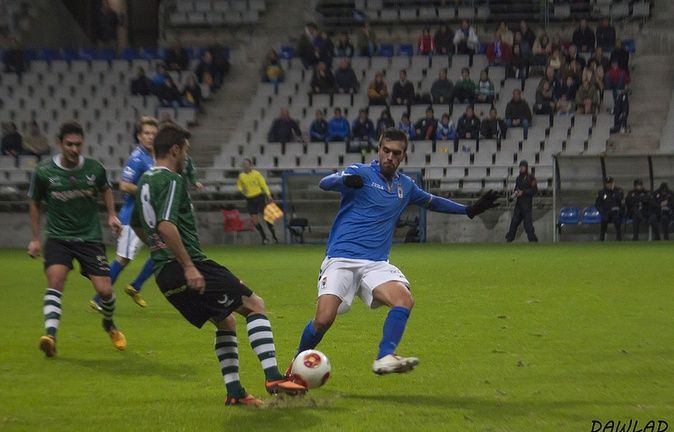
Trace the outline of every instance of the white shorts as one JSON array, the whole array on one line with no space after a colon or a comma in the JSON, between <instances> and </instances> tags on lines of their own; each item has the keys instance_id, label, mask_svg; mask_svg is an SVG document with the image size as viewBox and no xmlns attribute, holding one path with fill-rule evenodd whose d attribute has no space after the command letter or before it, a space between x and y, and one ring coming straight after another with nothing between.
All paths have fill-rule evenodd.
<instances>
[{"instance_id":1,"label":"white shorts","mask_svg":"<svg viewBox=\"0 0 674 432\"><path fill-rule=\"evenodd\" d=\"M373 298L373 290L380 285L389 281L400 281L409 289L410 285L403 273L396 267L385 261L375 261L358 259L332 258L326 257L321 266L318 281L318 297L327 294L335 295L342 300L338 313L344 313L349 310L355 296L359 296L363 302L371 308L377 308L383 304Z\"/></svg>"},{"instance_id":2,"label":"white shorts","mask_svg":"<svg viewBox=\"0 0 674 432\"><path fill-rule=\"evenodd\" d=\"M116 254L121 257L131 260L135 259L136 256L143 244L139 237L135 233L131 226L127 225L123 225L122 230L117 243L117 250Z\"/></svg>"}]
</instances>

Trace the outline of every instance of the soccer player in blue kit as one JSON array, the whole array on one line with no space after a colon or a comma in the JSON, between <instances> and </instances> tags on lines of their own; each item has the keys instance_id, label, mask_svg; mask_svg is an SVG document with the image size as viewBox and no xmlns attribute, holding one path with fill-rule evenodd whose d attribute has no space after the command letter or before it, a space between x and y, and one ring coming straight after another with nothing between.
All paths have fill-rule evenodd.
<instances>
[{"instance_id":1,"label":"soccer player in blue kit","mask_svg":"<svg viewBox=\"0 0 674 432\"><path fill-rule=\"evenodd\" d=\"M379 345L379 351L373 365L373 371L377 374L410 372L419 362L419 358L398 356L395 351L401 339L414 302L410 292L410 284L402 272L388 261L396 223L406 207L412 203L436 212L466 215L470 218L496 206L497 193L490 190L472 205L466 206L425 192L407 176L396 171L405 158L408 142L406 134L398 129L387 129L381 135L378 148L378 159L369 164L354 164L342 171L323 178L319 185L322 190L340 192L342 196L339 210L330 232L325 259L321 266L318 281L318 299L315 318L306 325L301 338L297 353L316 347L335 320L337 314L348 312L356 294L372 309L386 304L390 309L383 327L383 336Z\"/></svg>"},{"instance_id":2,"label":"soccer player in blue kit","mask_svg":"<svg viewBox=\"0 0 674 432\"><path fill-rule=\"evenodd\" d=\"M152 116L141 116L136 127L136 137L139 144L130 155L122 172L122 176L119 185L120 191L125 192L123 205L119 213L119 218L122 224L122 231L118 239L116 256L110 267L110 274L113 286L119 275L129 262L134 259L143 244L129 225L130 218L134 208L135 196L138 181L144 172L150 169L154 164L153 147L154 139L158 130L158 121ZM138 276L129 284L125 287L125 291L140 307L146 307L148 303L140 296L140 291L143 284L152 274L154 264L151 258L148 258ZM91 307L100 311L100 299L97 295L90 303Z\"/></svg>"}]
</instances>

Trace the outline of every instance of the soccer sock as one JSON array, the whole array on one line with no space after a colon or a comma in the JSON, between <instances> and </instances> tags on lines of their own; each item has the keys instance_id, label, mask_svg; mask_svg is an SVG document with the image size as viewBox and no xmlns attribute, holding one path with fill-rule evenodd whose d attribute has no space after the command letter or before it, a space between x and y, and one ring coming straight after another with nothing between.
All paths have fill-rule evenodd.
<instances>
[{"instance_id":1,"label":"soccer sock","mask_svg":"<svg viewBox=\"0 0 674 432\"><path fill-rule=\"evenodd\" d=\"M320 332L314 327L313 320L309 321L303 331L297 353L296 355L304 351L309 349L313 349L319 344L323 337L325 333Z\"/></svg>"},{"instance_id":2,"label":"soccer sock","mask_svg":"<svg viewBox=\"0 0 674 432\"><path fill-rule=\"evenodd\" d=\"M248 335L251 346L260 361L267 380L272 380L283 379L283 375L279 372L277 363L273 336L270 323L266 316L262 314L252 314L246 317Z\"/></svg>"},{"instance_id":3,"label":"soccer sock","mask_svg":"<svg viewBox=\"0 0 674 432\"><path fill-rule=\"evenodd\" d=\"M55 337L60 322L61 312L61 299L62 293L59 291L48 287L44 295L43 310L45 327L47 335Z\"/></svg>"},{"instance_id":4,"label":"soccer sock","mask_svg":"<svg viewBox=\"0 0 674 432\"><path fill-rule=\"evenodd\" d=\"M378 360L385 356L394 353L397 346L400 342L410 313L410 310L406 308L396 306L391 308L384 323L383 330L383 336L379 346Z\"/></svg>"},{"instance_id":5,"label":"soccer sock","mask_svg":"<svg viewBox=\"0 0 674 432\"><path fill-rule=\"evenodd\" d=\"M100 304L101 312L103 316L103 325L105 330L109 331L112 326L114 325L113 320L113 316L115 308L115 304L116 300L114 293L113 293L110 298L106 300L101 298Z\"/></svg>"},{"instance_id":6,"label":"soccer sock","mask_svg":"<svg viewBox=\"0 0 674 432\"><path fill-rule=\"evenodd\" d=\"M124 268L116 259L114 259L110 266L110 270L111 284L114 285L119 275L122 271ZM96 296L100 301L100 296Z\"/></svg>"},{"instance_id":7,"label":"soccer sock","mask_svg":"<svg viewBox=\"0 0 674 432\"><path fill-rule=\"evenodd\" d=\"M258 222L255 226L256 229L260 234L263 240L266 240L266 236L263 229L261 224Z\"/></svg>"},{"instance_id":8,"label":"soccer sock","mask_svg":"<svg viewBox=\"0 0 674 432\"><path fill-rule=\"evenodd\" d=\"M153 272L154 266L154 261L150 258L148 258L145 263L141 271L137 276L131 283L137 292L140 292L142 286L151 276Z\"/></svg>"},{"instance_id":9,"label":"soccer sock","mask_svg":"<svg viewBox=\"0 0 674 432\"><path fill-rule=\"evenodd\" d=\"M247 393L241 384L239 374L238 346L236 334L234 331L217 330L215 340L215 352L219 362L227 391L227 396L240 397L244 397Z\"/></svg>"},{"instance_id":10,"label":"soccer sock","mask_svg":"<svg viewBox=\"0 0 674 432\"><path fill-rule=\"evenodd\" d=\"M275 233L274 226L272 223L266 222L268 228L271 233L274 240L277 241L277 238Z\"/></svg>"}]
</instances>

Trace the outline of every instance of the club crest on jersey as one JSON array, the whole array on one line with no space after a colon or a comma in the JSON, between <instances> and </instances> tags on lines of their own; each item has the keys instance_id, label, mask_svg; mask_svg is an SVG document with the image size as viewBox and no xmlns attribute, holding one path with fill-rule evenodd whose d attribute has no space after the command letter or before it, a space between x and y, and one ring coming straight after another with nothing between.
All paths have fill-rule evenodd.
<instances>
[{"instance_id":1,"label":"club crest on jersey","mask_svg":"<svg viewBox=\"0 0 674 432\"><path fill-rule=\"evenodd\" d=\"M85 175L87 182L88 185L93 185L95 184L95 180L96 178L95 174L91 174L93 175Z\"/></svg>"},{"instance_id":2,"label":"club crest on jersey","mask_svg":"<svg viewBox=\"0 0 674 432\"><path fill-rule=\"evenodd\" d=\"M61 183L61 179L58 177L49 177L48 180L50 184L55 185L60 185Z\"/></svg>"},{"instance_id":3,"label":"club crest on jersey","mask_svg":"<svg viewBox=\"0 0 674 432\"><path fill-rule=\"evenodd\" d=\"M403 197L403 190L402 185L398 185L397 188L397 192L398 198L402 199Z\"/></svg>"}]
</instances>

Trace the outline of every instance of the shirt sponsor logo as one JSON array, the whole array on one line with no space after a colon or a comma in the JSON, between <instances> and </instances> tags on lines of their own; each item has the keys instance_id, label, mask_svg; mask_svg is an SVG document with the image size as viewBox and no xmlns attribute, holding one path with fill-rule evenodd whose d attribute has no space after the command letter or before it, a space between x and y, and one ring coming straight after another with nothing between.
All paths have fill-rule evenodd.
<instances>
[{"instance_id":1,"label":"shirt sponsor logo","mask_svg":"<svg viewBox=\"0 0 674 432\"><path fill-rule=\"evenodd\" d=\"M384 186L379 184L375 182L372 182L371 185L373 187L381 190L385 190L385 188Z\"/></svg>"},{"instance_id":2,"label":"shirt sponsor logo","mask_svg":"<svg viewBox=\"0 0 674 432\"><path fill-rule=\"evenodd\" d=\"M82 198L88 198L96 196L96 191L93 189L84 189L82 190L72 190L60 192L58 191L51 191L50 195L53 199L65 202L73 199Z\"/></svg>"}]
</instances>

